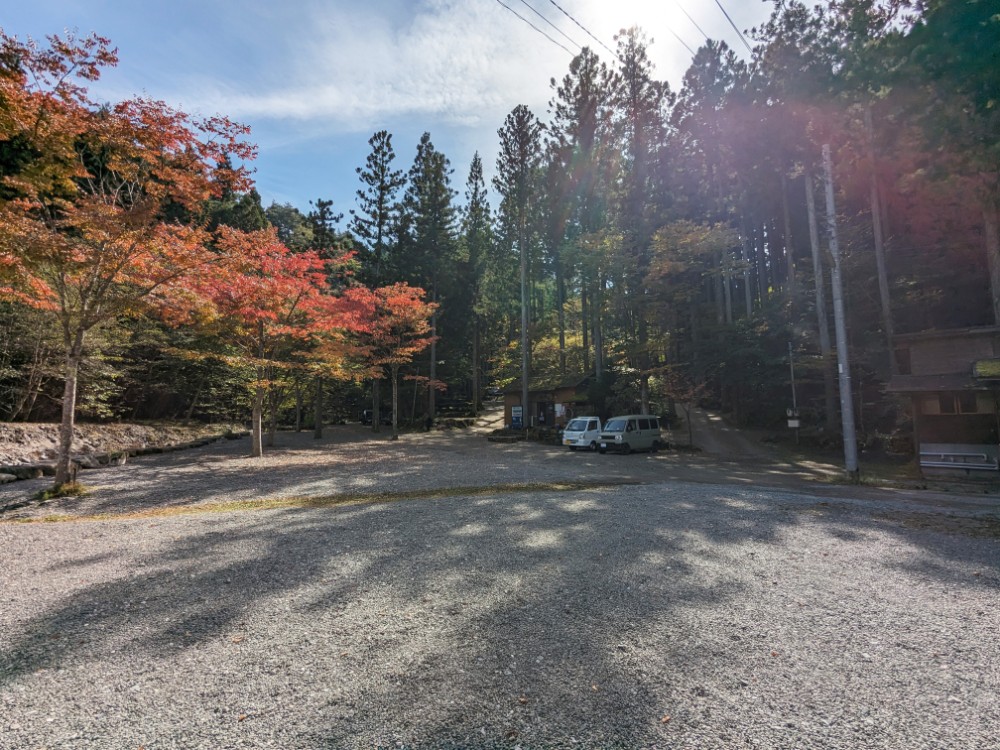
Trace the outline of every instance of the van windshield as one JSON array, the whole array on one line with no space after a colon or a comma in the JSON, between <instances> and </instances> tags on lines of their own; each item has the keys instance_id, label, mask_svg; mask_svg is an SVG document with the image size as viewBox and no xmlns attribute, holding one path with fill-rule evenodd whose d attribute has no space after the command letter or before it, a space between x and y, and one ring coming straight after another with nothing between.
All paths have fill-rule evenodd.
<instances>
[{"instance_id":1,"label":"van windshield","mask_svg":"<svg viewBox=\"0 0 1000 750\"><path fill-rule=\"evenodd\" d=\"M627 419L610 419L605 425L604 430L610 432L622 432L626 430Z\"/></svg>"},{"instance_id":2,"label":"van windshield","mask_svg":"<svg viewBox=\"0 0 1000 750\"><path fill-rule=\"evenodd\" d=\"M573 419L568 424L565 429L567 431L581 432L587 430L588 419Z\"/></svg>"}]
</instances>

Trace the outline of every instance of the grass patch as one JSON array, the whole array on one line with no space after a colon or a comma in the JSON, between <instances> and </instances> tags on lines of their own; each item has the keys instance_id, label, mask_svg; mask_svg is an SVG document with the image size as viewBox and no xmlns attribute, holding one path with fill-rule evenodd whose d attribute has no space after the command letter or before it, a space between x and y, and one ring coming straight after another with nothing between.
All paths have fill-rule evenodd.
<instances>
[{"instance_id":1,"label":"grass patch","mask_svg":"<svg viewBox=\"0 0 1000 750\"><path fill-rule=\"evenodd\" d=\"M517 483L486 486L469 486L402 492L330 495L324 496L277 498L256 500L242 500L158 508L132 512L83 515L56 514L32 518L20 518L0 523L53 523L87 521L135 520L216 513L224 513L297 508L318 509L342 506L459 497L480 497L511 493L566 492L640 484L638 481L627 481Z\"/></svg>"},{"instance_id":2,"label":"grass patch","mask_svg":"<svg viewBox=\"0 0 1000 750\"><path fill-rule=\"evenodd\" d=\"M30 498L30 502L37 502L42 503L54 499L70 497L80 497L89 494L89 488L85 485L76 481L71 481L55 487L40 491Z\"/></svg>"}]
</instances>

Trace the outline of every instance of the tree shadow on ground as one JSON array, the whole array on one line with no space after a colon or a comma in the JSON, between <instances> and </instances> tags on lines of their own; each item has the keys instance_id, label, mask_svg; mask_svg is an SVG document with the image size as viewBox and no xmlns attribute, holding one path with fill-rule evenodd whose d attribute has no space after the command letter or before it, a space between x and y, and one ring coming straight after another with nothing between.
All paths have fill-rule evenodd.
<instances>
[{"instance_id":1,"label":"tree shadow on ground","mask_svg":"<svg viewBox=\"0 0 1000 750\"><path fill-rule=\"evenodd\" d=\"M814 585L870 564L898 583L931 579L936 587L976 587L996 593L1000 563L996 543L907 528L854 510L734 488L662 486L361 505L321 510L289 510L84 524L0 528L24 557L32 545L46 543L54 550L46 568L31 575L66 585L38 596L32 580L16 579L9 596L32 615L3 621L0 687L31 686L41 671L59 669L67 681L84 680L91 671L125 681L198 681L202 703L183 718L203 736L250 742L261 729L234 716L260 716L286 747L546 745L569 736L585 747L630 747L669 742L675 727L711 726L715 744L742 744L747 728L725 714L754 696L753 685L781 668L772 654L805 614L864 606L898 610L901 622L928 615L866 581L840 591L843 601L834 607ZM157 709L141 691L117 698L135 716ZM801 611L786 614L788 584L798 584ZM811 658L819 670L834 657L819 644ZM114 740L142 741L142 726L130 726ZM876 541L894 552L884 563L867 549ZM780 743L782 735L762 725L757 736ZM778 610L789 622L761 628Z\"/></svg>"}]
</instances>

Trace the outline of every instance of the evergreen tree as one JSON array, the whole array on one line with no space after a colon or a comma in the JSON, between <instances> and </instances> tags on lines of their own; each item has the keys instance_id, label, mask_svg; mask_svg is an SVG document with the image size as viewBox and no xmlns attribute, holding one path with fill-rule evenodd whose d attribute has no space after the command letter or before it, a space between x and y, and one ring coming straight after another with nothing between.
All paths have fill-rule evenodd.
<instances>
[{"instance_id":1,"label":"evergreen tree","mask_svg":"<svg viewBox=\"0 0 1000 750\"><path fill-rule=\"evenodd\" d=\"M466 275L470 297L470 308L472 320L471 349L471 401L475 410L479 409L483 354L482 349L482 318L489 308L484 296L484 277L493 243L491 211L487 196L481 159L477 151L471 163L465 194L466 203L463 211L461 229L467 267Z\"/></svg>"},{"instance_id":2,"label":"evergreen tree","mask_svg":"<svg viewBox=\"0 0 1000 750\"><path fill-rule=\"evenodd\" d=\"M435 390L438 378L439 345L453 346L452 329L460 326L461 316L452 303L455 290L457 253L456 211L452 201L456 193L450 186L452 170L446 156L435 149L429 134L425 132L418 143L416 155L408 176L408 183L402 202L403 221L399 224L398 249L400 266L405 280L411 284L425 289L431 302L437 305L432 321L432 342L429 354L429 380L427 411L432 420L436 412Z\"/></svg>"},{"instance_id":3,"label":"evergreen tree","mask_svg":"<svg viewBox=\"0 0 1000 750\"><path fill-rule=\"evenodd\" d=\"M402 170L393 170L392 165L395 158L391 134L383 130L375 133L368 141L371 148L364 167L355 168L364 187L356 192L359 210L352 209L349 228L363 249L362 270L364 280L373 287L386 283L390 277L397 274L390 269L388 253L393 243L394 214L398 211L397 198L398 191L407 183Z\"/></svg>"},{"instance_id":4,"label":"evergreen tree","mask_svg":"<svg viewBox=\"0 0 1000 750\"><path fill-rule=\"evenodd\" d=\"M516 245L520 264L521 310L521 368L523 417L525 428L531 424L527 413L530 367L528 272L531 249L529 245L531 214L536 205L541 161L541 139L542 125L526 105L518 105L507 117L503 126L499 131L501 149L497 159L497 175L493 178L494 186L501 195L500 220L507 237Z\"/></svg>"}]
</instances>

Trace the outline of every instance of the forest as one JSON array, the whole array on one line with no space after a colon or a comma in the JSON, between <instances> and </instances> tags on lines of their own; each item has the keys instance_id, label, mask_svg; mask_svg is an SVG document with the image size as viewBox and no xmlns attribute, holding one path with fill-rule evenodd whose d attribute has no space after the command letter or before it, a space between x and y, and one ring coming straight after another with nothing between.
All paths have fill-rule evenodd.
<instances>
[{"instance_id":1,"label":"forest","mask_svg":"<svg viewBox=\"0 0 1000 750\"><path fill-rule=\"evenodd\" d=\"M713 405L740 425L780 426L790 405L789 357L794 360L803 425L820 441L835 440L840 427L831 274L840 271L859 442L886 445L907 428L906 406L883 389L895 370L893 337L907 332L1000 324L1000 13L988 0L838 0L814 7L792 0L776 0L769 23L748 33L749 61L719 41L699 47L677 92L657 77L644 31L624 29L607 59L587 47L573 59L542 114L519 104L499 126L499 154L490 186L478 154L460 175L426 132L407 168L388 131L375 132L358 175L357 207L345 217L334 213L332 198L316 198L305 211L289 204L264 207L245 166L255 155L244 128L222 116L200 121L154 100L94 103L86 87L118 59L107 38L52 37L45 49L4 34L0 42L0 421L112 420L239 420L253 423L258 453L266 431L353 419L365 408L394 414L393 431L451 409L478 409L487 390L591 375L589 399L601 412L671 413L678 402ZM830 238L836 237L841 261L835 269Z\"/></svg>"}]
</instances>

